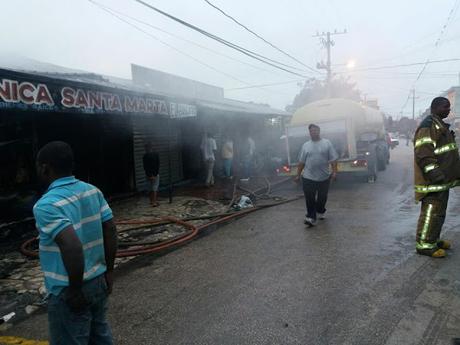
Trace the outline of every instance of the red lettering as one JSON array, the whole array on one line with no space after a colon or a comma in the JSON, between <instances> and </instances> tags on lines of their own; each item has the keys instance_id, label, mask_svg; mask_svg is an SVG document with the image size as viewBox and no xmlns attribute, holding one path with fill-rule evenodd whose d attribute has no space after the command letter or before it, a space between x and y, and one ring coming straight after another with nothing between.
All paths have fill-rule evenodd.
<instances>
[{"instance_id":1,"label":"red lettering","mask_svg":"<svg viewBox=\"0 0 460 345\"><path fill-rule=\"evenodd\" d=\"M74 93L75 95L75 90L69 87L64 87L61 92L62 100L61 99L61 104L66 107L73 107L75 102Z\"/></svg>"},{"instance_id":2,"label":"red lettering","mask_svg":"<svg viewBox=\"0 0 460 345\"><path fill-rule=\"evenodd\" d=\"M108 109L110 105L109 100L110 102L111 97L111 94L107 93L102 93L101 95L104 109Z\"/></svg>"},{"instance_id":3,"label":"red lettering","mask_svg":"<svg viewBox=\"0 0 460 345\"><path fill-rule=\"evenodd\" d=\"M18 99L18 82L16 81L12 81L12 100L16 101L17 103Z\"/></svg>"},{"instance_id":4,"label":"red lettering","mask_svg":"<svg viewBox=\"0 0 460 345\"><path fill-rule=\"evenodd\" d=\"M130 96L126 96L125 101L125 111L130 112L137 112L137 99L135 98L131 98Z\"/></svg>"},{"instance_id":5,"label":"red lettering","mask_svg":"<svg viewBox=\"0 0 460 345\"><path fill-rule=\"evenodd\" d=\"M75 106L84 108L88 108L89 107L88 100L86 96L84 91L80 89L78 89L77 92L75 104Z\"/></svg>"},{"instance_id":6,"label":"red lettering","mask_svg":"<svg viewBox=\"0 0 460 345\"><path fill-rule=\"evenodd\" d=\"M152 99L147 99L146 104L148 114L149 113L155 113L155 108L154 103Z\"/></svg>"},{"instance_id":7,"label":"red lettering","mask_svg":"<svg viewBox=\"0 0 460 345\"><path fill-rule=\"evenodd\" d=\"M154 111L155 113L159 113L160 105L160 101L155 101L155 106Z\"/></svg>"},{"instance_id":8,"label":"red lettering","mask_svg":"<svg viewBox=\"0 0 460 345\"><path fill-rule=\"evenodd\" d=\"M165 102L161 102L160 105L161 105L160 112L162 114L166 114L166 115L168 114L168 110L167 109L166 104Z\"/></svg>"},{"instance_id":9,"label":"red lettering","mask_svg":"<svg viewBox=\"0 0 460 345\"><path fill-rule=\"evenodd\" d=\"M54 102L48 89L46 85L42 84L39 84L38 87L37 95L36 96L35 103L40 104L44 103L45 104L52 105L55 103Z\"/></svg>"},{"instance_id":10,"label":"red lettering","mask_svg":"<svg viewBox=\"0 0 460 345\"><path fill-rule=\"evenodd\" d=\"M101 95L99 92L89 91L88 94L89 102L89 106L92 108L102 109L102 100Z\"/></svg>"},{"instance_id":11,"label":"red lettering","mask_svg":"<svg viewBox=\"0 0 460 345\"><path fill-rule=\"evenodd\" d=\"M30 83L26 82L19 84L18 92L19 96L19 100L27 104L33 104L34 102L34 95L35 87Z\"/></svg>"},{"instance_id":12,"label":"red lettering","mask_svg":"<svg viewBox=\"0 0 460 345\"><path fill-rule=\"evenodd\" d=\"M114 95L112 99L111 108L111 110L118 111L122 111L122 108L120 99L118 95Z\"/></svg>"},{"instance_id":13,"label":"red lettering","mask_svg":"<svg viewBox=\"0 0 460 345\"><path fill-rule=\"evenodd\" d=\"M138 108L139 112L145 113L146 111L146 104L144 99L142 98L140 98L139 101L139 106Z\"/></svg>"},{"instance_id":14,"label":"red lettering","mask_svg":"<svg viewBox=\"0 0 460 345\"><path fill-rule=\"evenodd\" d=\"M12 81L4 79L0 85L0 98L7 102L11 100L11 82Z\"/></svg>"}]
</instances>

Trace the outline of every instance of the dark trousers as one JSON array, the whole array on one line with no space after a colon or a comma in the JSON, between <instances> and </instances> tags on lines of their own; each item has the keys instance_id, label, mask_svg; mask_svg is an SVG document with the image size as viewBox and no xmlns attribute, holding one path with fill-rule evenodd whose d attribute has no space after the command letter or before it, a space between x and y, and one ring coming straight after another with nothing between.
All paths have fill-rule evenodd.
<instances>
[{"instance_id":1,"label":"dark trousers","mask_svg":"<svg viewBox=\"0 0 460 345\"><path fill-rule=\"evenodd\" d=\"M307 217L316 220L317 216L317 213L326 213L326 208L325 208L327 200L330 181L329 179L322 181L315 181L304 178L302 178L303 189L305 197L307 212Z\"/></svg>"},{"instance_id":2,"label":"dark trousers","mask_svg":"<svg viewBox=\"0 0 460 345\"><path fill-rule=\"evenodd\" d=\"M421 251L425 250L432 251L437 249L437 241L439 240L441 232L445 219L449 196L449 190L442 192L430 193L422 199L421 211L417 226L416 245L417 250Z\"/></svg>"}]
</instances>

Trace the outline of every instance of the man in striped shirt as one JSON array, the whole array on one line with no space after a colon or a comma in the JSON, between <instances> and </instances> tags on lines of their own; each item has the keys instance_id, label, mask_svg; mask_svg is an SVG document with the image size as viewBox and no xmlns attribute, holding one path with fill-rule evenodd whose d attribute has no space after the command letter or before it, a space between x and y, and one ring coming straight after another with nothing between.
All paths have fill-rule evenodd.
<instances>
[{"instance_id":1,"label":"man in striped shirt","mask_svg":"<svg viewBox=\"0 0 460 345\"><path fill-rule=\"evenodd\" d=\"M40 239L39 248L41 266L45 276L45 283L48 294L48 312L50 344L113 344L109 326L106 320L107 298L112 289L113 281L112 275L117 246L117 234L111 210L99 189L72 176L73 162L73 154L69 145L63 142L50 142L39 151L37 158L37 174L40 181L48 190L35 205L33 210Z\"/></svg>"}]
</instances>

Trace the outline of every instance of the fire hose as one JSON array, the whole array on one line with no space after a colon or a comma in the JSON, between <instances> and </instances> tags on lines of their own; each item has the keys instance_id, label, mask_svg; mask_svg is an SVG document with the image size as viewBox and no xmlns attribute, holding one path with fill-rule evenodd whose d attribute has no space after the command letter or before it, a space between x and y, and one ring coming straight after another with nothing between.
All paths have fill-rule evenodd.
<instances>
[{"instance_id":1,"label":"fire hose","mask_svg":"<svg viewBox=\"0 0 460 345\"><path fill-rule=\"evenodd\" d=\"M191 240L198 235L199 232L211 226L226 222L238 217L254 212L258 210L279 205L299 199L299 196L296 197L262 205L236 212L230 212L222 214L212 215L201 217L178 219L171 217L158 218L149 220L137 220L119 221L115 223L118 225L131 225L154 226L169 224L177 224L189 230L185 233L168 240L157 243L147 242L138 242L120 243L119 247L129 246L134 248L118 249L116 257L119 258L154 253L180 245ZM25 241L20 247L20 252L26 256L31 257L38 257L38 251L30 248L30 246L38 241L38 237L34 237ZM208 218L216 218L216 219L204 224L196 226L187 221ZM121 230L126 231L137 229L140 227Z\"/></svg>"}]
</instances>

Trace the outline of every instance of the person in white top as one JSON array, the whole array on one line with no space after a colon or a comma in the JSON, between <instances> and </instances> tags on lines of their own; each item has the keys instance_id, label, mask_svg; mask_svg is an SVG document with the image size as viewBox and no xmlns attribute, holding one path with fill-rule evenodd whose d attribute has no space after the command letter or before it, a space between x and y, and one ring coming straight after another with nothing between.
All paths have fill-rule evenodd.
<instances>
[{"instance_id":1,"label":"person in white top","mask_svg":"<svg viewBox=\"0 0 460 345\"><path fill-rule=\"evenodd\" d=\"M210 186L214 185L214 174L215 156L215 152L217 148L216 142L212 134L206 133L202 140L201 147L202 154L206 169L206 186Z\"/></svg>"}]
</instances>

